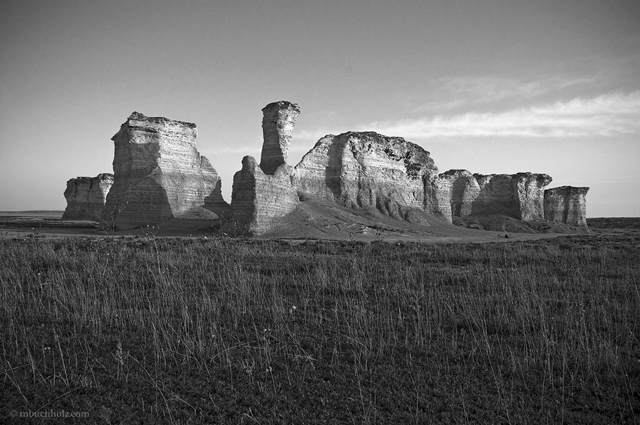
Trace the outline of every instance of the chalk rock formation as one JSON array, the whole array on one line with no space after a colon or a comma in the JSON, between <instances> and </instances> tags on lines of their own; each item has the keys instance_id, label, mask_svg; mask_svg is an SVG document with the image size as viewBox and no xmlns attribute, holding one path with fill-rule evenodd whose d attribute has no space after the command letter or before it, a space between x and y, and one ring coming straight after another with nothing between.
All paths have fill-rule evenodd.
<instances>
[{"instance_id":1,"label":"chalk rock formation","mask_svg":"<svg viewBox=\"0 0 640 425\"><path fill-rule=\"evenodd\" d=\"M300 113L300 109L298 105L285 101L280 101L269 104L262 109L263 115L262 127L263 129L263 144L260 167L265 174L269 175L273 175L278 167L287 162L288 149L291 142L291 136L295 123L296 119Z\"/></svg>"},{"instance_id":2,"label":"chalk rock formation","mask_svg":"<svg viewBox=\"0 0 640 425\"><path fill-rule=\"evenodd\" d=\"M263 109L263 146L260 166L252 156L245 156L242 161L242 169L234 175L231 207L234 226L239 226L241 232L256 235L262 234L269 230L277 219L293 211L299 202L297 193L291 181L292 168L286 164L287 155L295 120L301 111L298 105L285 101L271 103Z\"/></svg>"},{"instance_id":3,"label":"chalk rock formation","mask_svg":"<svg viewBox=\"0 0 640 425\"><path fill-rule=\"evenodd\" d=\"M473 174L466 170L460 170L452 169L438 175L434 182L437 186L436 187L437 208L432 208L432 213L441 213L449 222L454 217L466 216L471 214L473 204L480 192L480 188L476 179Z\"/></svg>"},{"instance_id":4,"label":"chalk rock formation","mask_svg":"<svg viewBox=\"0 0 640 425\"><path fill-rule=\"evenodd\" d=\"M231 207L234 224L241 226L242 231L255 235L263 234L270 229L275 220L293 211L298 204L298 198L296 190L292 185L290 175L293 169L285 164L278 167L273 175L265 174L254 158L250 156L245 156L242 161L243 168L234 175Z\"/></svg>"},{"instance_id":5,"label":"chalk rock formation","mask_svg":"<svg viewBox=\"0 0 640 425\"><path fill-rule=\"evenodd\" d=\"M529 173L480 175L463 170L451 170L440 174L429 153L417 145L398 137L390 137L371 132L350 132L322 137L294 169L286 164L293 128L301 110L297 104L281 100L263 107L263 146L259 165L253 157L247 156L242 159L242 169L235 174L231 206L222 199L220 178L207 159L199 154L196 148L197 131L195 124L161 118L150 118L134 111L112 139L115 144L114 175L101 174L94 178L82 177L69 180L65 193L68 203L63 219L101 219L113 227L126 228L156 224L172 219L227 219L224 225L255 235L262 234L283 223L280 218L295 219L306 206L299 200L311 200L330 210L343 207L369 212L352 211L351 215L383 221L388 219L381 214L397 219L434 227L432 218L441 217L448 221L482 223L481 228L491 228L496 221L504 230L509 221L524 223L535 231L552 225L541 220L586 227L585 196L589 188L566 187L544 190L552 179L548 175ZM184 225L180 220L171 224Z\"/></svg>"},{"instance_id":6,"label":"chalk rock formation","mask_svg":"<svg viewBox=\"0 0 640 425\"><path fill-rule=\"evenodd\" d=\"M66 189L64 195L67 201L67 206L62 216L62 220L100 220L101 215L110 189L113 184L113 174L104 173L94 177L79 177L68 180Z\"/></svg>"},{"instance_id":7,"label":"chalk rock formation","mask_svg":"<svg viewBox=\"0 0 640 425\"><path fill-rule=\"evenodd\" d=\"M560 187L545 190L544 195L544 217L546 221L557 222L587 228L586 211L586 197L589 187L582 187L562 186Z\"/></svg>"},{"instance_id":8,"label":"chalk rock formation","mask_svg":"<svg viewBox=\"0 0 640 425\"><path fill-rule=\"evenodd\" d=\"M471 215L485 214L500 214L522 220L544 220L544 188L552 181L551 177L545 174L525 173L518 173L513 175L503 174L497 174L488 175L474 174L479 187L479 194L472 203Z\"/></svg>"},{"instance_id":9,"label":"chalk rock formation","mask_svg":"<svg viewBox=\"0 0 640 425\"><path fill-rule=\"evenodd\" d=\"M419 146L398 137L388 137L372 132L348 132L338 135L328 135L318 141L312 150L307 153L296 167L293 177L294 185L298 191L322 198L333 200L339 204L350 208L375 210L395 218L413 221L421 221L419 212L425 212L425 182L438 172L430 154Z\"/></svg>"},{"instance_id":10,"label":"chalk rock formation","mask_svg":"<svg viewBox=\"0 0 640 425\"><path fill-rule=\"evenodd\" d=\"M114 172L114 183L107 197L103 215L104 220L121 228L130 228L140 225L155 224L172 218L199 219L214 219L231 208L223 199L221 193L221 180L209 161L196 150L196 142L197 132L195 124L158 117L153 118L134 112L122 126L120 130L112 139L115 143Z\"/></svg>"}]
</instances>

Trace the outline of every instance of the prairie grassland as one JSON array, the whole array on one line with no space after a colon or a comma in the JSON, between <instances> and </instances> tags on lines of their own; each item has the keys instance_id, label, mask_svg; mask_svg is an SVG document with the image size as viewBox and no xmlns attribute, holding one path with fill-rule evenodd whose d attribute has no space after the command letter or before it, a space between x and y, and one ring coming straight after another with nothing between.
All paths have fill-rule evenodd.
<instances>
[{"instance_id":1,"label":"prairie grassland","mask_svg":"<svg viewBox=\"0 0 640 425\"><path fill-rule=\"evenodd\" d=\"M90 413L81 423L439 423L636 423L640 421L640 239L628 235L567 237L523 243L427 245L416 244L307 242L297 245L275 241L140 238L0 239L0 316L3 420L9 411L61 410Z\"/></svg>"}]
</instances>

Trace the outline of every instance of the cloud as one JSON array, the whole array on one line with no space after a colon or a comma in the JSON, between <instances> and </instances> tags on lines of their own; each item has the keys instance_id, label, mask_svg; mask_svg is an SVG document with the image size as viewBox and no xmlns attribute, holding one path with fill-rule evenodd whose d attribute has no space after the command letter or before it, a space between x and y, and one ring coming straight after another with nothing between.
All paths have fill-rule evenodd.
<instances>
[{"instance_id":1,"label":"cloud","mask_svg":"<svg viewBox=\"0 0 640 425\"><path fill-rule=\"evenodd\" d=\"M448 77L435 80L431 82L434 90L431 95L435 97L443 97L447 100L436 100L425 103L415 108L413 112L445 111L504 101L507 100L528 101L537 97L580 86L598 84L596 79L587 77L575 78L552 77L528 82L508 78L490 77ZM453 96L456 100L450 100Z\"/></svg>"},{"instance_id":2,"label":"cloud","mask_svg":"<svg viewBox=\"0 0 640 425\"><path fill-rule=\"evenodd\" d=\"M593 136L612 136L622 134L640 134L640 91L629 93L611 93L587 99L581 98L500 112L471 112L450 116L438 115L433 117L420 119L406 119L394 122L375 122L365 126L360 126L360 130L376 131L382 134L420 139L438 137L495 136L566 137Z\"/></svg>"},{"instance_id":3,"label":"cloud","mask_svg":"<svg viewBox=\"0 0 640 425\"><path fill-rule=\"evenodd\" d=\"M543 93L547 91L549 86L556 85L549 80L525 82L512 79L492 77L457 77L455 78L445 78L441 79L443 87L452 93L474 96L479 96L485 100L499 100L513 96L521 96L532 97Z\"/></svg>"}]
</instances>

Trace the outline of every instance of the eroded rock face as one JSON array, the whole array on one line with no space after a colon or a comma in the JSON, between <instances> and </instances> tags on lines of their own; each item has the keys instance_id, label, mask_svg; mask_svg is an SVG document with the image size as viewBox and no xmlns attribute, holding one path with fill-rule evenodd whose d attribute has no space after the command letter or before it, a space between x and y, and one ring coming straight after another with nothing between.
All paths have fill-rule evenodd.
<instances>
[{"instance_id":1,"label":"eroded rock face","mask_svg":"<svg viewBox=\"0 0 640 425\"><path fill-rule=\"evenodd\" d=\"M297 194L291 180L292 168L286 164L287 155L295 120L300 112L298 105L284 101L272 103L263 108L263 134L264 138L260 166L252 156L245 156L242 161L242 169L234 175L231 206L232 214L232 222L225 225L239 228L240 232L255 235L259 235L267 232L275 221L293 211L299 202Z\"/></svg>"},{"instance_id":2,"label":"eroded rock face","mask_svg":"<svg viewBox=\"0 0 640 425\"><path fill-rule=\"evenodd\" d=\"M115 143L114 175L102 174L94 178L81 177L69 181L65 193L68 203L63 219L100 219L111 226L125 228L156 224L171 219L215 219L224 217L226 223L255 235L266 233L299 206L301 199L320 198L315 200L331 209L337 205L373 213L366 216L386 220L379 213L401 220L428 225L435 216L451 221L455 218L484 217L489 226L497 217L503 220L523 220L533 225L544 219L555 222L586 227L585 198L588 188L565 187L543 190L553 180L548 175L531 173L480 175L464 170L451 170L440 174L429 153L419 146L398 137L389 137L372 132L350 132L321 138L294 169L286 163L293 129L300 110L297 104L281 100L263 107L263 146L260 165L252 156L244 157L241 170L234 175L231 206L222 199L220 178L207 159L199 154L196 148L197 133L195 124L161 118L150 118L134 111L112 139ZM364 215L353 210L353 215Z\"/></svg>"},{"instance_id":3,"label":"eroded rock face","mask_svg":"<svg viewBox=\"0 0 640 425\"><path fill-rule=\"evenodd\" d=\"M269 104L262 109L263 115L262 127L263 129L263 145L260 166L265 174L269 175L273 175L278 168L287 162L288 151L292 136L291 136L295 123L296 119L300 113L300 109L298 105L285 101L280 101Z\"/></svg>"},{"instance_id":4,"label":"eroded rock face","mask_svg":"<svg viewBox=\"0 0 640 425\"><path fill-rule=\"evenodd\" d=\"M439 172L428 152L419 146L398 137L388 137L372 132L348 132L336 136L328 135L318 141L312 150L307 153L296 167L293 176L294 185L298 191L322 198L333 200L343 206L358 209L372 209L395 218L412 221L417 217L412 211L425 211L425 182Z\"/></svg>"},{"instance_id":5,"label":"eroded rock face","mask_svg":"<svg viewBox=\"0 0 640 425\"><path fill-rule=\"evenodd\" d=\"M114 172L114 183L107 197L103 215L104 220L121 228L131 228L141 225L154 224L173 218L200 219L214 219L231 208L222 198L220 177L206 158L200 155L196 148L197 131L195 124L172 120L159 117L153 118L134 112L122 126L120 130L112 139L115 143Z\"/></svg>"},{"instance_id":6,"label":"eroded rock face","mask_svg":"<svg viewBox=\"0 0 640 425\"><path fill-rule=\"evenodd\" d=\"M96 221L100 220L107 196L114 181L113 174L104 173L94 177L79 177L69 180L64 195L67 201L67 206L62 217L63 220L92 220Z\"/></svg>"},{"instance_id":7,"label":"eroded rock face","mask_svg":"<svg viewBox=\"0 0 640 425\"><path fill-rule=\"evenodd\" d=\"M480 188L476 179L473 174L466 170L459 170L453 169L438 175L438 200L439 210L450 222L452 217L459 217L469 215L472 213L473 202L476 200L480 193Z\"/></svg>"},{"instance_id":8,"label":"eroded rock face","mask_svg":"<svg viewBox=\"0 0 640 425\"><path fill-rule=\"evenodd\" d=\"M231 204L233 221L233 225L240 226L242 231L254 235L260 235L269 230L275 220L291 212L298 204L298 198L297 193L291 182L291 167L285 164L278 167L273 175L265 174L252 156L245 156L242 161L242 169L234 175Z\"/></svg>"},{"instance_id":9,"label":"eroded rock face","mask_svg":"<svg viewBox=\"0 0 640 425\"><path fill-rule=\"evenodd\" d=\"M582 187L562 186L560 187L545 190L544 195L544 217L546 221L557 222L587 228L586 211L586 195L590 187Z\"/></svg>"},{"instance_id":10,"label":"eroded rock face","mask_svg":"<svg viewBox=\"0 0 640 425\"><path fill-rule=\"evenodd\" d=\"M527 173L518 173L513 175L505 174L497 174L488 175L474 174L479 187L479 194L472 203L471 215L485 214L500 214L522 220L544 220L544 188L552 181L551 177L545 174Z\"/></svg>"}]
</instances>

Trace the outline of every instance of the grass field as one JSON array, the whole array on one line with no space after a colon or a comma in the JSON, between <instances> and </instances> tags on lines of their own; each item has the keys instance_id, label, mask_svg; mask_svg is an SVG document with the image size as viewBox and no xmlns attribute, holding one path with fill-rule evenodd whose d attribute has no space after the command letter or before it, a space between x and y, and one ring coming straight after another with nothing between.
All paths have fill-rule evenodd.
<instances>
[{"instance_id":1,"label":"grass field","mask_svg":"<svg viewBox=\"0 0 640 425\"><path fill-rule=\"evenodd\" d=\"M58 420L64 423L479 423L639 423L640 415L640 237L632 234L589 235L500 244L407 244L340 242L307 242L295 245L286 242L257 240L79 237L66 239L0 238L1 422L10 422L9 412L85 411L85 418ZM14 423L29 423L29 418L17 418Z\"/></svg>"}]
</instances>

